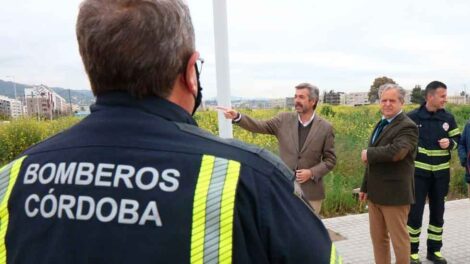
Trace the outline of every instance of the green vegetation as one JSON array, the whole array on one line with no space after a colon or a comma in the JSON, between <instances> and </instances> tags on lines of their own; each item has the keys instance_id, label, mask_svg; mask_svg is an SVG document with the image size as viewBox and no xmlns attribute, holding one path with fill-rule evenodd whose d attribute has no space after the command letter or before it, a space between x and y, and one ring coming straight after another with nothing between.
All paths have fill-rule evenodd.
<instances>
[{"instance_id":1,"label":"green vegetation","mask_svg":"<svg viewBox=\"0 0 470 264\"><path fill-rule=\"evenodd\" d=\"M31 118L14 120L9 123L0 123L0 166L12 160L25 150L36 143L60 132L78 122L79 119L72 117L64 117L56 120L40 121Z\"/></svg>"},{"instance_id":2,"label":"green vegetation","mask_svg":"<svg viewBox=\"0 0 470 264\"><path fill-rule=\"evenodd\" d=\"M322 206L322 215L326 217L363 212L365 208L353 197L352 190L360 187L364 171L364 166L360 159L360 151L366 147L373 128L381 116L378 105L356 107L321 105L316 112L331 122L335 131L335 148L337 156L337 164L333 171L324 178L327 191L326 198ZM246 131L234 125L234 137L240 140L266 148L274 153L278 154L277 140L274 136L257 134ZM466 187L463 179L464 171L458 161L457 153L453 152L451 164L451 177L449 199L463 198L466 194ZM218 132L216 128L217 116L215 112L200 112L197 117L200 126L214 133ZM450 105L446 108L455 115L459 128L463 129L465 122L470 116L470 105L461 106ZM268 119L279 112L288 110L242 110L241 112L259 119ZM409 111L417 107L417 105L407 105L404 110Z\"/></svg>"},{"instance_id":3,"label":"green vegetation","mask_svg":"<svg viewBox=\"0 0 470 264\"><path fill-rule=\"evenodd\" d=\"M363 212L364 208L353 196L352 189L360 187L362 179L364 168L360 160L360 151L366 147L369 136L375 124L380 117L378 105L355 107L322 105L316 112L327 119L333 124L335 131L335 147L337 155L337 164L334 170L324 178L327 190L327 196L322 208L322 215L326 216L345 215L343 214ZM30 146L67 128L80 120L76 118L67 117L49 121L37 121L33 119L21 119L12 121L8 123L0 123L0 165L9 162ZM278 154L277 140L274 136L251 133L234 125L234 137L245 142L257 145ZM463 180L464 170L460 167L456 153L454 153L451 165L451 178L449 199L461 198L466 195L466 187ZM201 127L213 133L218 135L217 118L217 113L213 111L206 111L197 113L195 118ZM461 106L449 105L447 109L455 115L458 126L462 129L466 121L470 116L470 105ZM255 110L246 109L240 111L257 119L268 119L281 111L288 111L283 109ZM417 106L406 106L406 112Z\"/></svg>"}]
</instances>

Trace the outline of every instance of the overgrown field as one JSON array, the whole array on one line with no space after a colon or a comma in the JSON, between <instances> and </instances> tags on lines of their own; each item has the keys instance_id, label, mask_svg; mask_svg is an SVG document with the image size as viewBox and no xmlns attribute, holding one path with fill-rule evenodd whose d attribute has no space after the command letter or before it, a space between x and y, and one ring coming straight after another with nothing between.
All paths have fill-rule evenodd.
<instances>
[{"instance_id":1,"label":"overgrown field","mask_svg":"<svg viewBox=\"0 0 470 264\"><path fill-rule=\"evenodd\" d=\"M360 187L364 170L364 166L360 159L360 151L367 146L368 139L376 122L381 118L378 105L355 107L322 105L317 109L317 113L331 122L335 131L335 148L337 156L337 164L333 171L324 178L327 191L326 198L322 206L322 215L326 217L362 212L364 208L355 198L352 193L353 189ZM460 198L466 196L466 188L464 180L464 170L459 164L456 150L452 153L451 170L451 179L449 199ZM274 153L278 154L277 140L274 136L251 133L234 125L234 138L269 149ZM209 130L214 133L218 133L217 126L217 112L202 112L196 117L200 126ZM460 106L450 105L446 108L455 115L458 126L462 130L466 121L470 116L470 105ZM241 109L240 112L259 119L268 119L284 109L257 110ZM417 106L408 105L404 111L409 111Z\"/></svg>"},{"instance_id":2,"label":"overgrown field","mask_svg":"<svg viewBox=\"0 0 470 264\"><path fill-rule=\"evenodd\" d=\"M56 120L44 120L38 121L34 118L30 118L14 120L9 123L0 123L0 165L5 164L12 160L25 150L36 143L41 141L62 131L71 126L79 121L79 119L74 117L64 117Z\"/></svg>"},{"instance_id":3,"label":"overgrown field","mask_svg":"<svg viewBox=\"0 0 470 264\"><path fill-rule=\"evenodd\" d=\"M333 171L324 178L327 190L326 199L322 207L322 216L331 216L362 212L364 209L361 204L357 202L352 193L352 189L360 187L364 168L360 160L360 151L367 145L367 141L375 123L380 117L378 106L368 106L356 107L323 105L318 108L317 113L328 120L333 124L335 132L335 146L337 157L337 164ZM79 119L70 117L49 121L37 121L33 119L22 119L6 123L0 124L0 166L12 160L24 150L30 146L67 128L79 121ZM277 140L274 136L255 134L234 126L234 137L245 142L257 145L278 154ZM460 167L455 151L451 165L451 172L452 176L449 199L464 197L467 193L463 179L464 170ZM200 126L215 134L218 134L217 121L217 113L213 111L197 112L196 119ZM462 106L449 105L447 109L455 115L460 129L462 129L466 121L470 116L470 105ZM259 119L267 119L282 111L289 111L282 109L258 110L241 109L241 112ZM406 106L407 111L417 106Z\"/></svg>"}]
</instances>

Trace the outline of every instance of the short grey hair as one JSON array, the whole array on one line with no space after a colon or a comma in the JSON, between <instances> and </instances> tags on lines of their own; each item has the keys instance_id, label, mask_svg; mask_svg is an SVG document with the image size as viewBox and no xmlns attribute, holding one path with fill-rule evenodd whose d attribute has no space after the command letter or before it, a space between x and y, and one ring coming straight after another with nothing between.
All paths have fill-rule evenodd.
<instances>
[{"instance_id":1,"label":"short grey hair","mask_svg":"<svg viewBox=\"0 0 470 264\"><path fill-rule=\"evenodd\" d=\"M81 5L77 21L76 30L80 53L94 94L97 95L111 91L124 91L140 98L151 96L167 97L170 93L177 76L185 71L189 59L195 50L195 39L189 9L183 0L85 0Z\"/></svg>"},{"instance_id":2,"label":"short grey hair","mask_svg":"<svg viewBox=\"0 0 470 264\"><path fill-rule=\"evenodd\" d=\"M383 92L384 92L391 89L396 89L399 93L399 99L403 104L406 95L406 91L400 86L397 84L387 83L380 86L378 92L379 100L382 96Z\"/></svg>"},{"instance_id":3,"label":"short grey hair","mask_svg":"<svg viewBox=\"0 0 470 264\"><path fill-rule=\"evenodd\" d=\"M309 83L302 83L300 84L299 84L294 88L299 89L307 89L309 92L309 98L310 100L314 100L314 99L318 101L319 97L319 88L316 86Z\"/></svg>"}]
</instances>

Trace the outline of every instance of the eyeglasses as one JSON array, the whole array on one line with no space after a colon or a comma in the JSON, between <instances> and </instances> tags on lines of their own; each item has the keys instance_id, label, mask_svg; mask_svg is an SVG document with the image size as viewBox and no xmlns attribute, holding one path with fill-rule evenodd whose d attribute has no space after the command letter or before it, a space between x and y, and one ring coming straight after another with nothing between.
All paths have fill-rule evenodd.
<instances>
[{"instance_id":1,"label":"eyeglasses","mask_svg":"<svg viewBox=\"0 0 470 264\"><path fill-rule=\"evenodd\" d=\"M202 71L202 67L204 63L204 59L202 58L198 58L196 61L195 65L197 73L200 75Z\"/></svg>"}]
</instances>

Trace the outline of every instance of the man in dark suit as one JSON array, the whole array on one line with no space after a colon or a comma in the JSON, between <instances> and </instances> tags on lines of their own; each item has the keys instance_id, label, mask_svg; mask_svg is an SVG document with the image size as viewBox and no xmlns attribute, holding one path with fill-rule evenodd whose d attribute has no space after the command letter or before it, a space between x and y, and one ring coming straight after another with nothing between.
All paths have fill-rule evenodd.
<instances>
[{"instance_id":1,"label":"man in dark suit","mask_svg":"<svg viewBox=\"0 0 470 264\"><path fill-rule=\"evenodd\" d=\"M418 129L414 122L401 111L404 103L405 90L396 84L384 84L379 88L380 108L383 116L373 131L368 148L363 150L361 156L362 161L366 164L366 168L359 197L361 201L368 200L370 231L373 244L375 260L376 264L391 264L389 241L391 237L397 264L409 263L410 249L410 243L407 228L407 220L410 204L414 202L414 161L418 140Z\"/></svg>"},{"instance_id":2,"label":"man in dark suit","mask_svg":"<svg viewBox=\"0 0 470 264\"><path fill-rule=\"evenodd\" d=\"M336 156L334 150L334 134L333 129L330 123L319 116L315 112L319 97L319 88L308 83L302 83L297 85L294 99L296 113L283 112L268 120L256 120L246 115L242 115L238 112L232 109L220 107L224 112L225 117L232 120L241 127L251 132L275 135L278 139L280 156L283 161L295 172L296 185L301 189L304 197L318 214L320 213L322 201L325 197L325 193L322 179L328 172L332 170L336 163Z\"/></svg>"}]
</instances>

